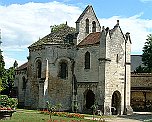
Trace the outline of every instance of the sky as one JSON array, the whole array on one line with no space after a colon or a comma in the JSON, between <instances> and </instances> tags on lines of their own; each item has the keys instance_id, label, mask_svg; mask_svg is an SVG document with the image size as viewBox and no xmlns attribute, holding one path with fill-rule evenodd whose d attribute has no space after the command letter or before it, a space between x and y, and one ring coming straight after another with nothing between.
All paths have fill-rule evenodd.
<instances>
[{"instance_id":1,"label":"sky","mask_svg":"<svg viewBox=\"0 0 152 122\"><path fill-rule=\"evenodd\" d=\"M75 22L79 16L83 11L87 5L92 5L96 14L96 15L100 22L101 26L109 27L111 30L119 19L120 26L124 34L129 31L130 33L132 43L131 54L135 54L139 55L143 53L142 52L143 47L148 35L152 33L152 0L55 0L57 1L51 0L0 0L0 19L1 39L2 43L0 47L2 49L5 63L5 68L12 67L15 60L17 61L19 65L23 64L23 63L27 62L27 58L29 54L28 47L39 39L50 33L50 26L68 22L68 26L75 27Z\"/></svg>"}]
</instances>

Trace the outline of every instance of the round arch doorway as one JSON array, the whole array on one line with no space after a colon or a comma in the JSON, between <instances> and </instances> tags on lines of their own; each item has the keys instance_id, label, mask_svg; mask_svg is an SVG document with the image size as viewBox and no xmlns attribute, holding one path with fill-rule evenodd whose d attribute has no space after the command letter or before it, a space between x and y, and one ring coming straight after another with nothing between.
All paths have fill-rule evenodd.
<instances>
[{"instance_id":1,"label":"round arch doorway","mask_svg":"<svg viewBox=\"0 0 152 122\"><path fill-rule=\"evenodd\" d=\"M112 96L112 105L111 109L112 115L118 115L119 114L120 116L121 112L121 95L119 91L115 91Z\"/></svg>"},{"instance_id":2,"label":"round arch doorway","mask_svg":"<svg viewBox=\"0 0 152 122\"><path fill-rule=\"evenodd\" d=\"M89 109L90 109L93 104L94 106L95 99L95 95L92 90L88 90L86 94L86 108Z\"/></svg>"}]
</instances>

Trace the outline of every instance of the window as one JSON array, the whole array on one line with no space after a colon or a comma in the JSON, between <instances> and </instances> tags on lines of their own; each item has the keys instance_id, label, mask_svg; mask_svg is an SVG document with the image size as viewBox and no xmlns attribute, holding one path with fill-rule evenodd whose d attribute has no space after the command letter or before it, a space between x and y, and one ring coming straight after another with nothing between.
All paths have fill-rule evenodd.
<instances>
[{"instance_id":1,"label":"window","mask_svg":"<svg viewBox=\"0 0 152 122\"><path fill-rule=\"evenodd\" d=\"M66 79L68 76L68 70L67 63L63 62L61 62L60 65L60 70L59 75L61 79Z\"/></svg>"},{"instance_id":2,"label":"window","mask_svg":"<svg viewBox=\"0 0 152 122\"><path fill-rule=\"evenodd\" d=\"M23 89L26 89L26 79L23 75L22 79L23 83Z\"/></svg>"},{"instance_id":3,"label":"window","mask_svg":"<svg viewBox=\"0 0 152 122\"><path fill-rule=\"evenodd\" d=\"M117 64L118 62L118 58L119 58L117 53L116 60Z\"/></svg>"},{"instance_id":4,"label":"window","mask_svg":"<svg viewBox=\"0 0 152 122\"><path fill-rule=\"evenodd\" d=\"M90 69L90 54L91 53L87 52L85 54L85 69Z\"/></svg>"},{"instance_id":5,"label":"window","mask_svg":"<svg viewBox=\"0 0 152 122\"><path fill-rule=\"evenodd\" d=\"M86 19L86 33L89 34L89 19Z\"/></svg>"},{"instance_id":6,"label":"window","mask_svg":"<svg viewBox=\"0 0 152 122\"><path fill-rule=\"evenodd\" d=\"M38 60L36 64L36 69L37 67L36 71L37 69L37 78L41 78L41 76L42 64L40 60Z\"/></svg>"},{"instance_id":7,"label":"window","mask_svg":"<svg viewBox=\"0 0 152 122\"><path fill-rule=\"evenodd\" d=\"M96 32L96 22L94 20L92 23L92 32Z\"/></svg>"}]
</instances>

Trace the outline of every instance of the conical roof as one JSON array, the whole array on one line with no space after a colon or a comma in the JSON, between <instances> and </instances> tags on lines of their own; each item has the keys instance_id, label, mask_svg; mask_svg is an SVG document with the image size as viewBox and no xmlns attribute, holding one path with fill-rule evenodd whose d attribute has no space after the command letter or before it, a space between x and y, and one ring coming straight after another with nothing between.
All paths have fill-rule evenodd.
<instances>
[{"instance_id":1,"label":"conical roof","mask_svg":"<svg viewBox=\"0 0 152 122\"><path fill-rule=\"evenodd\" d=\"M37 42L33 43L30 47L29 45L29 49L31 47L39 46L45 44L59 44L64 43L64 41L65 37L69 34L72 34L76 32L75 28L71 27L67 26L69 25L64 24L61 29L60 27L58 30L52 31L52 32L41 39L40 38Z\"/></svg>"}]
</instances>

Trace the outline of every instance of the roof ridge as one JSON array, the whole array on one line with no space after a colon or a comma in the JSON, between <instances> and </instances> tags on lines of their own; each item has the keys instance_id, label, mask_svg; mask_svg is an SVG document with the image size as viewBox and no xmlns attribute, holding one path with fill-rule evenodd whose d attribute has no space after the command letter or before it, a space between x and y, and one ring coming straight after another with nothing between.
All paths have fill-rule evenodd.
<instances>
[{"instance_id":1,"label":"roof ridge","mask_svg":"<svg viewBox=\"0 0 152 122\"><path fill-rule=\"evenodd\" d=\"M16 70L21 70L27 68L27 66L28 62L25 62L25 63L16 68Z\"/></svg>"},{"instance_id":2,"label":"roof ridge","mask_svg":"<svg viewBox=\"0 0 152 122\"><path fill-rule=\"evenodd\" d=\"M88 5L84 10L77 20L76 23L78 23L85 14L87 10L91 7L92 9L92 5Z\"/></svg>"}]
</instances>

